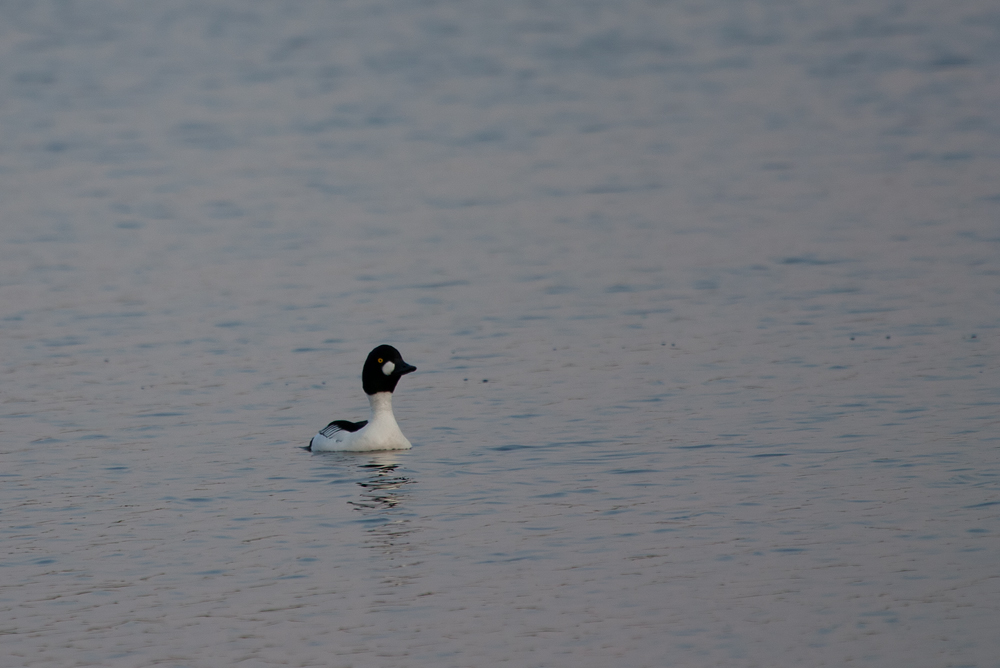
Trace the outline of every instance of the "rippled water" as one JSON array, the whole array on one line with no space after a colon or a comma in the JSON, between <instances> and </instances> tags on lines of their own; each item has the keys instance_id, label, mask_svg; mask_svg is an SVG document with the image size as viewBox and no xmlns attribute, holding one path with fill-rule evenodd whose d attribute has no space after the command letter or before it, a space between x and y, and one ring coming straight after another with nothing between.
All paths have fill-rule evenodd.
<instances>
[{"instance_id":1,"label":"rippled water","mask_svg":"<svg viewBox=\"0 0 1000 668\"><path fill-rule=\"evenodd\" d=\"M111 0L0 4L0 537L0 664L7 666L710 666L997 666L1000 403L1000 12L989 2L418 2L117 2ZM372 455L312 454L299 449L328 420L366 417L359 370L369 349L388 341L420 370L400 382L394 408L413 451Z\"/></svg>"}]
</instances>

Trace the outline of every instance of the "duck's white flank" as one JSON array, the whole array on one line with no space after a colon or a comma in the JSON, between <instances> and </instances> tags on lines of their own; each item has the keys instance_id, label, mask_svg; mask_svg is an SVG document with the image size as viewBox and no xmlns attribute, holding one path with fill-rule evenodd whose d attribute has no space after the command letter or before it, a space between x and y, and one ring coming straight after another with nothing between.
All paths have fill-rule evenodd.
<instances>
[{"instance_id":1,"label":"duck's white flank","mask_svg":"<svg viewBox=\"0 0 1000 668\"><path fill-rule=\"evenodd\" d=\"M378 392L369 396L371 415L367 425L355 432L337 431L328 437L321 433L314 436L311 442L311 451L366 451L411 449L411 444L402 433L397 423L392 410L392 392Z\"/></svg>"}]
</instances>

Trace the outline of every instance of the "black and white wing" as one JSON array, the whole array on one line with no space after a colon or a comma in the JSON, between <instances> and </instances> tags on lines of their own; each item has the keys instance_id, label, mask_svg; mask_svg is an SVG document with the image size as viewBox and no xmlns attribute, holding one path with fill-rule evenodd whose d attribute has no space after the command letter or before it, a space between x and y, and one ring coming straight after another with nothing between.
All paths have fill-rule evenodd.
<instances>
[{"instance_id":1,"label":"black and white wing","mask_svg":"<svg viewBox=\"0 0 1000 668\"><path fill-rule=\"evenodd\" d=\"M368 421L354 422L343 420L337 420L330 423L322 429L310 440L309 444L305 449L312 452L316 448L323 450L329 449L333 442L338 442L343 440L343 436L337 435L357 432L369 423Z\"/></svg>"},{"instance_id":2,"label":"black and white wing","mask_svg":"<svg viewBox=\"0 0 1000 668\"><path fill-rule=\"evenodd\" d=\"M358 422L353 422L345 420L337 420L332 422L322 429L319 433L327 438L333 438L334 434L342 431L354 433L364 427L368 422L367 420Z\"/></svg>"}]
</instances>

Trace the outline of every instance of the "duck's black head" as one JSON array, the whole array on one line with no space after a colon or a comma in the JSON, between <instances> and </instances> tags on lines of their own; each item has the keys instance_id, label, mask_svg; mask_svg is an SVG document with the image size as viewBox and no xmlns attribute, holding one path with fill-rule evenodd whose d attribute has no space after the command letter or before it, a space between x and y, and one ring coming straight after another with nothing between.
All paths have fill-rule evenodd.
<instances>
[{"instance_id":1,"label":"duck's black head","mask_svg":"<svg viewBox=\"0 0 1000 668\"><path fill-rule=\"evenodd\" d=\"M403 360L399 352L393 347L389 345L380 345L369 354L364 366L362 377L365 394L371 395L381 392L393 392L399 379L404 375L416 370L415 366L410 365Z\"/></svg>"}]
</instances>

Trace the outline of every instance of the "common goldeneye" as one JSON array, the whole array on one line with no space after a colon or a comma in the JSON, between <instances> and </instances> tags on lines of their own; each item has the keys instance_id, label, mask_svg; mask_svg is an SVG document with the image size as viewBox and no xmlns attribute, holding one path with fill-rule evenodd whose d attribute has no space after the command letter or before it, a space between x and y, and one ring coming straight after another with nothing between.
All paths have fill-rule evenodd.
<instances>
[{"instance_id":1,"label":"common goldeneye","mask_svg":"<svg viewBox=\"0 0 1000 668\"><path fill-rule=\"evenodd\" d=\"M353 422L342 420L333 421L312 438L306 450L315 452L334 451L369 451L410 449L411 444L399 429L392 410L392 395L397 383L402 376L416 370L417 368L405 362L398 351L390 345L379 345L368 356L362 372L363 388L368 396L371 408L371 417L369 421Z\"/></svg>"}]
</instances>

